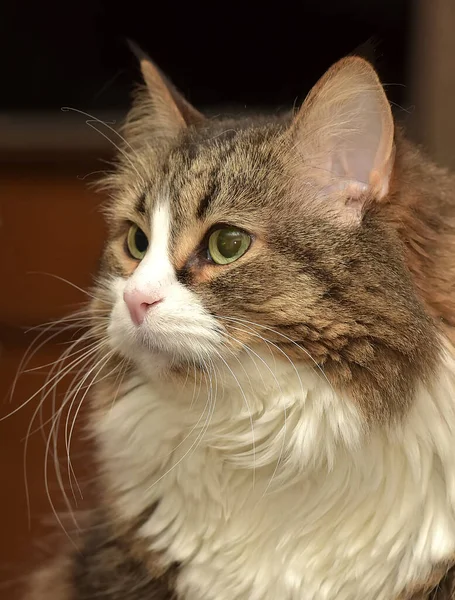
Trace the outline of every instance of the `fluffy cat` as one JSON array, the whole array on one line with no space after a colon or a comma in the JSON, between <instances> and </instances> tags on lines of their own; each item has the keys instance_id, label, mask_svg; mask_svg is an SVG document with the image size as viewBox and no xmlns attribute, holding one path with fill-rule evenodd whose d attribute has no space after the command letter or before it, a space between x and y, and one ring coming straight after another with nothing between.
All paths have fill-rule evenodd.
<instances>
[{"instance_id":1,"label":"fluffy cat","mask_svg":"<svg viewBox=\"0 0 455 600\"><path fill-rule=\"evenodd\" d=\"M324 75L295 114L267 119L206 119L179 95L147 57L140 57L146 89L129 116L116 172L106 182L111 198L107 206L109 235L91 309L94 336L108 347L92 397L91 433L96 441L102 499L74 550L37 575L29 598L153 600L395 600L455 598L452 569L455 558L455 179L426 159L395 127L390 107L375 71L357 56L341 60Z\"/></svg>"}]
</instances>

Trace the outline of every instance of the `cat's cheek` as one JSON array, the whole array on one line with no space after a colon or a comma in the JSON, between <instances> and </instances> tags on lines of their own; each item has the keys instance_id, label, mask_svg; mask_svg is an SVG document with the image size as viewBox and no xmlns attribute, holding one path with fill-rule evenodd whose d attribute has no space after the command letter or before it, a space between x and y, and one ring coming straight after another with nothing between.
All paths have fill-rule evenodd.
<instances>
[{"instance_id":1,"label":"cat's cheek","mask_svg":"<svg viewBox=\"0 0 455 600\"><path fill-rule=\"evenodd\" d=\"M134 342L135 328L132 322L123 298L123 294L128 280L121 277L113 277L106 285L109 291L111 308L108 327L107 328L107 340L111 348L127 358L134 358Z\"/></svg>"},{"instance_id":2,"label":"cat's cheek","mask_svg":"<svg viewBox=\"0 0 455 600\"><path fill-rule=\"evenodd\" d=\"M131 320L123 300L115 303L111 313L109 325L107 331L109 345L113 349L130 358L134 358L134 343L135 327Z\"/></svg>"}]
</instances>

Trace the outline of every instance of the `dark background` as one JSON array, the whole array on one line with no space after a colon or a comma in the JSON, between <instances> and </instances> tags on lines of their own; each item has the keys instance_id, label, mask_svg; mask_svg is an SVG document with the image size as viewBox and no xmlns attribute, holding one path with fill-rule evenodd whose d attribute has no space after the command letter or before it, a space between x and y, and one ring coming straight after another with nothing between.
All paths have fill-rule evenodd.
<instances>
[{"instance_id":1,"label":"dark background","mask_svg":"<svg viewBox=\"0 0 455 600\"><path fill-rule=\"evenodd\" d=\"M8 394L23 355L36 333L36 327L71 312L87 298L72 285L87 289L95 272L104 237L103 224L98 207L106 198L88 186L107 165L100 160L112 157L112 144L85 125L82 115L60 111L66 105L101 117L114 114L117 124L127 111L132 91L140 79L137 65L126 45L127 37L140 44L198 108L212 111L260 107L275 110L294 106L333 62L355 50L373 61L400 116L408 115L409 56L414 18L413 3L403 0L314 0L229 3L213 2L108 2L81 0L76 2L0 0L0 599L15 600L34 562L43 555L55 556L58 546L47 536L56 524L45 489L45 463L48 468L49 494L57 509L65 508L54 472L53 460L44 458L49 424L30 437L26 478L30 495L30 525L24 485L24 439L39 400L39 395L11 417L1 420L35 393L43 383L51 365L71 341L69 332L41 347L28 367L35 369L20 376L12 399ZM85 404L79 414L72 452L74 468L80 484L93 475L87 438L82 435ZM85 506L81 498L67 490L75 509ZM43 403L44 421L51 416L52 406L49 398ZM57 395L57 405L72 377L64 379Z\"/></svg>"},{"instance_id":2,"label":"dark background","mask_svg":"<svg viewBox=\"0 0 455 600\"><path fill-rule=\"evenodd\" d=\"M401 85L406 83L406 74L411 2L407 0L313 0L261 2L152 2L116 2L80 0L76 2L2 2L1 77L0 111L23 110L57 110L62 106L70 105L82 109L126 109L132 82L137 76L137 69L124 41L130 37L146 50L183 92L198 106L231 105L289 106L301 98L331 64L373 38L376 48L363 48L362 53L373 59L385 83L395 84L388 90L393 101L401 104L405 96Z\"/></svg>"}]
</instances>

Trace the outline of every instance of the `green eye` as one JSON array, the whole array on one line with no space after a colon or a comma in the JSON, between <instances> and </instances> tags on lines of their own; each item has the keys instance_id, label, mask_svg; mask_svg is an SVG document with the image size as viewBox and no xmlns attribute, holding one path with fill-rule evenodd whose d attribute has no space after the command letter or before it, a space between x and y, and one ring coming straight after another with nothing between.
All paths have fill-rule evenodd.
<instances>
[{"instance_id":1,"label":"green eye","mask_svg":"<svg viewBox=\"0 0 455 600\"><path fill-rule=\"evenodd\" d=\"M134 224L130 226L127 237L127 244L128 250L131 256L137 260L141 260L145 255L148 248L148 240L145 234L137 225Z\"/></svg>"},{"instance_id":2,"label":"green eye","mask_svg":"<svg viewBox=\"0 0 455 600\"><path fill-rule=\"evenodd\" d=\"M249 248L251 241L251 237L246 233L234 227L227 227L225 228L216 230L211 235L208 242L208 253L210 258L217 264L224 265L235 261L241 257Z\"/></svg>"}]
</instances>

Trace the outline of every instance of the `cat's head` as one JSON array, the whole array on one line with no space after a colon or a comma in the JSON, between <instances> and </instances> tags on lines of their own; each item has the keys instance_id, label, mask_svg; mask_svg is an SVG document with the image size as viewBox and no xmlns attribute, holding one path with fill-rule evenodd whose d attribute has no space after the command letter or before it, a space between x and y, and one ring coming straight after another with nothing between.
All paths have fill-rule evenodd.
<instances>
[{"instance_id":1,"label":"cat's head","mask_svg":"<svg viewBox=\"0 0 455 600\"><path fill-rule=\"evenodd\" d=\"M360 58L346 58L330 69L311 91L299 111L289 117L252 120L206 119L185 101L145 56L140 62L147 89L130 116L116 174L110 179L111 199L108 209L109 233L95 308L109 312L107 336L119 355L146 372L197 369L208 363L224 368L234 360L267 351L276 359L317 365L336 387L349 389L369 417L385 419L408 406L416 381L432 366L434 331L417 297L405 262L400 239L381 216L385 206L399 198L400 188L395 166L394 124L389 104L374 69Z\"/></svg>"}]
</instances>

